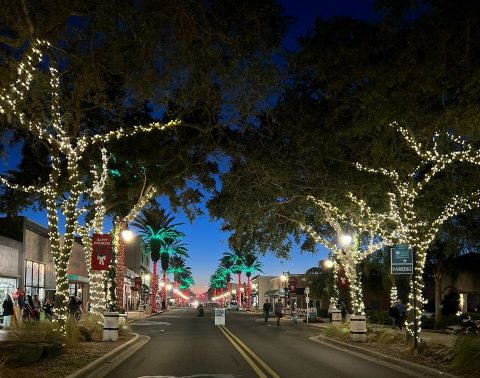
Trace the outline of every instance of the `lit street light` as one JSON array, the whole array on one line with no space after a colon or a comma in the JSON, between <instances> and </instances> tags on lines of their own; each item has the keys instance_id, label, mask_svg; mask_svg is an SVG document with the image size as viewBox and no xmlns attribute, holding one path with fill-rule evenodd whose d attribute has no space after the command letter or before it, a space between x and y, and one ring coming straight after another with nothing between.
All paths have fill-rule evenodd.
<instances>
[{"instance_id":1,"label":"lit street light","mask_svg":"<svg viewBox=\"0 0 480 378\"><path fill-rule=\"evenodd\" d=\"M343 247L350 245L352 241L352 237L351 236L347 234L344 234L339 237L339 242Z\"/></svg>"}]
</instances>

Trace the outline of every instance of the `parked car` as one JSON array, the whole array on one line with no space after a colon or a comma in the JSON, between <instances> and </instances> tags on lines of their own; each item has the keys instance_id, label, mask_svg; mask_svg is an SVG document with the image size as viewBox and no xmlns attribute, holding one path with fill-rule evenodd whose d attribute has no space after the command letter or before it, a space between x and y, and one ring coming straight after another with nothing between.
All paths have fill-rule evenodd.
<instances>
[{"instance_id":1,"label":"parked car","mask_svg":"<svg viewBox=\"0 0 480 378\"><path fill-rule=\"evenodd\" d=\"M237 303L230 303L229 305L228 303L227 310L238 311L239 309L239 307Z\"/></svg>"}]
</instances>

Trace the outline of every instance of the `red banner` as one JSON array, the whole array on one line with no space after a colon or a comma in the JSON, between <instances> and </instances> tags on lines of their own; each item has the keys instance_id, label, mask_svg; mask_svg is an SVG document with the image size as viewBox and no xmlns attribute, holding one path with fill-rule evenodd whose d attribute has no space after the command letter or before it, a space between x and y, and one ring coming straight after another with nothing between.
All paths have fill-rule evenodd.
<instances>
[{"instance_id":1,"label":"red banner","mask_svg":"<svg viewBox=\"0 0 480 378\"><path fill-rule=\"evenodd\" d=\"M91 270L108 270L110 263L112 259L112 236L109 234L94 234L92 241L92 249Z\"/></svg>"},{"instance_id":2,"label":"red banner","mask_svg":"<svg viewBox=\"0 0 480 378\"><path fill-rule=\"evenodd\" d=\"M134 290L139 290L141 289L142 281L141 277L135 277L134 279L134 283L135 287Z\"/></svg>"},{"instance_id":3,"label":"red banner","mask_svg":"<svg viewBox=\"0 0 480 378\"><path fill-rule=\"evenodd\" d=\"M296 277L291 277L289 278L288 287L288 291L291 293L296 293L297 281Z\"/></svg>"},{"instance_id":4,"label":"red banner","mask_svg":"<svg viewBox=\"0 0 480 378\"><path fill-rule=\"evenodd\" d=\"M339 271L338 272L338 281L337 283L339 287L344 288L349 286L349 282L346 276L345 271L343 267L340 267Z\"/></svg>"}]
</instances>

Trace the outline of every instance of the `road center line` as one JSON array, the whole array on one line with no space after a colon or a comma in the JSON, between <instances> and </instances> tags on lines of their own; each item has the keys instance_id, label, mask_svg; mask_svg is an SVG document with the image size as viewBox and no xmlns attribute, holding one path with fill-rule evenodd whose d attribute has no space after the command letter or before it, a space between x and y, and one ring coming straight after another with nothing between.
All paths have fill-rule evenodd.
<instances>
[{"instance_id":1,"label":"road center line","mask_svg":"<svg viewBox=\"0 0 480 378\"><path fill-rule=\"evenodd\" d=\"M225 336L238 351L255 372L260 378L267 378L267 377L255 363L241 348L226 331L227 330L224 330L222 326L218 327Z\"/></svg>"},{"instance_id":2,"label":"road center line","mask_svg":"<svg viewBox=\"0 0 480 378\"><path fill-rule=\"evenodd\" d=\"M219 326L219 327L230 335L243 349L249 353L252 358L254 358L261 367L274 378L280 378L278 374L273 371L262 359L258 356L246 345L228 329L224 326Z\"/></svg>"}]
</instances>

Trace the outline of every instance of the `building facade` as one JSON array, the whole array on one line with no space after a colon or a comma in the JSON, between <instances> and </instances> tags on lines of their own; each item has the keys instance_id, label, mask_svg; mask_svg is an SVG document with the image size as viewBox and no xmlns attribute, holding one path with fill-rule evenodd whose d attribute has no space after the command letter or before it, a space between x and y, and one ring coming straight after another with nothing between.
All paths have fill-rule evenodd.
<instances>
[{"instance_id":1,"label":"building facade","mask_svg":"<svg viewBox=\"0 0 480 378\"><path fill-rule=\"evenodd\" d=\"M14 217L10 218L0 218L0 301L6 293L10 293L18 287L28 295L37 295L42 302L49 297L53 299L55 294L55 270L48 232L46 228L31 221L24 217ZM75 240L68 267L68 274L70 294L81 298L85 310L88 296L88 277L84 249L80 241Z\"/></svg>"}]
</instances>

